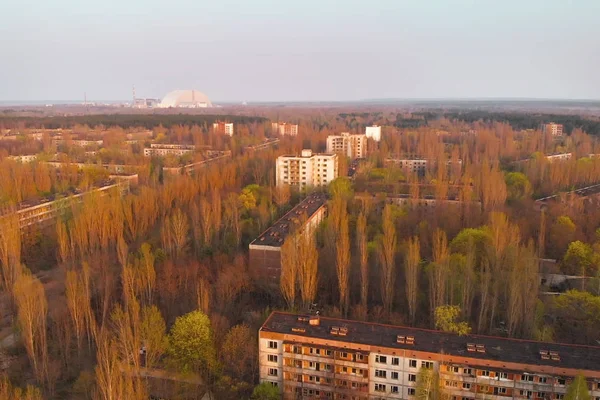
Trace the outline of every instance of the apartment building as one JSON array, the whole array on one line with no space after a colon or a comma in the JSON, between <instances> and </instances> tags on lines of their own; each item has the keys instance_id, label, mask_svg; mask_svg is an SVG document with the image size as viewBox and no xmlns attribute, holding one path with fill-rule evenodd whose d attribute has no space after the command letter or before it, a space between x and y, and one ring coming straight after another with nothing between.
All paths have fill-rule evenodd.
<instances>
[{"instance_id":1,"label":"apartment building","mask_svg":"<svg viewBox=\"0 0 600 400\"><path fill-rule=\"evenodd\" d=\"M381 127L376 125L372 126L366 127L365 131L365 135L367 138L371 138L376 141L379 142L381 139Z\"/></svg>"},{"instance_id":2,"label":"apartment building","mask_svg":"<svg viewBox=\"0 0 600 400\"><path fill-rule=\"evenodd\" d=\"M144 148L144 156L147 157L158 156L162 157L170 155L180 156L191 153L195 151L195 145L171 144L161 144L153 143L150 148Z\"/></svg>"},{"instance_id":3,"label":"apartment building","mask_svg":"<svg viewBox=\"0 0 600 400\"><path fill-rule=\"evenodd\" d=\"M423 369L431 369L439 373L441 385L452 399L461 400L483 399L498 400L518 399L559 400L563 398L569 384L575 376L581 374L587 379L592 399L600 400L600 347L548 343L473 335L460 336L444 332L347 320L273 312L259 330L259 370L261 382L268 382L280 389L283 399L334 399L357 400L410 399L415 398L419 371Z\"/></svg>"},{"instance_id":4,"label":"apartment building","mask_svg":"<svg viewBox=\"0 0 600 400\"><path fill-rule=\"evenodd\" d=\"M251 275L256 279L264 283L275 285L279 283L281 268L281 253L283 244L290 233L297 232L308 234L313 234L326 215L326 208L327 196L323 193L313 193L308 196L249 244L249 267Z\"/></svg>"},{"instance_id":5,"label":"apartment building","mask_svg":"<svg viewBox=\"0 0 600 400\"><path fill-rule=\"evenodd\" d=\"M232 123L220 122L216 122L214 123L213 124L213 130L215 133L224 134L229 136L233 136L234 132L234 124Z\"/></svg>"},{"instance_id":6,"label":"apartment building","mask_svg":"<svg viewBox=\"0 0 600 400\"><path fill-rule=\"evenodd\" d=\"M38 204L21 203L18 210L16 212L21 230L33 225L41 224L50 221L63 214L66 210L70 209L73 203L81 202L86 194L91 193L96 193L105 194L117 189L121 195L130 191L130 185L133 180L137 181L137 175L129 176L119 177L113 176L113 181L106 182L101 186L83 193L78 193L65 197L57 199L43 199L36 203ZM8 212L3 215L0 218L6 217L6 215L12 213Z\"/></svg>"},{"instance_id":7,"label":"apartment building","mask_svg":"<svg viewBox=\"0 0 600 400\"><path fill-rule=\"evenodd\" d=\"M56 146L65 144L70 143L71 146L82 147L86 147L94 145L95 146L102 146L103 144L103 140L76 140L78 139L68 140L60 138L51 139L54 146Z\"/></svg>"},{"instance_id":8,"label":"apartment building","mask_svg":"<svg viewBox=\"0 0 600 400\"><path fill-rule=\"evenodd\" d=\"M551 122L552 123L544 124L542 126L542 132L545 133L549 133L553 136L562 136L563 134L563 126L562 124L558 124Z\"/></svg>"},{"instance_id":9,"label":"apartment building","mask_svg":"<svg viewBox=\"0 0 600 400\"><path fill-rule=\"evenodd\" d=\"M303 149L300 156L285 155L278 157L276 163L276 182L277 186L288 185L300 189L311 187L328 185L333 180L338 177L338 158L337 154L313 154L310 149Z\"/></svg>"},{"instance_id":10,"label":"apartment building","mask_svg":"<svg viewBox=\"0 0 600 400\"><path fill-rule=\"evenodd\" d=\"M277 122L273 122L272 125L272 132L280 135L283 136L287 135L292 136L296 136L298 133L298 125L296 124L292 124Z\"/></svg>"},{"instance_id":11,"label":"apartment building","mask_svg":"<svg viewBox=\"0 0 600 400\"><path fill-rule=\"evenodd\" d=\"M37 155L35 154L33 155L23 155L9 156L8 158L16 161L22 163L29 163L37 160Z\"/></svg>"},{"instance_id":12,"label":"apartment building","mask_svg":"<svg viewBox=\"0 0 600 400\"><path fill-rule=\"evenodd\" d=\"M432 163L435 165L435 161L419 158L408 158L404 159L394 158L389 158L384 161L384 166L394 166L402 169L408 172L412 172L420 175L424 175L429 164ZM460 160L455 161L449 160L446 163L449 168L456 163L462 168L462 160L458 159Z\"/></svg>"},{"instance_id":13,"label":"apartment building","mask_svg":"<svg viewBox=\"0 0 600 400\"><path fill-rule=\"evenodd\" d=\"M365 158L367 153L367 139L366 135L355 134L351 135L349 132L345 132L340 135L331 135L327 137L326 146L327 144L327 153L332 153L343 154L352 159L359 158Z\"/></svg>"}]
</instances>

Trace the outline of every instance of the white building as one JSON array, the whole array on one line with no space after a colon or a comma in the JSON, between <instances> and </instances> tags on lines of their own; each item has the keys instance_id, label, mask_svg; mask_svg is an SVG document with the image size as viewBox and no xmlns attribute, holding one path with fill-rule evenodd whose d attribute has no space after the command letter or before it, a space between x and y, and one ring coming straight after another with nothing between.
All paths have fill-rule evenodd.
<instances>
[{"instance_id":1,"label":"white building","mask_svg":"<svg viewBox=\"0 0 600 400\"><path fill-rule=\"evenodd\" d=\"M553 136L562 136L563 134L563 126L562 124L558 124L551 122L552 123L544 124L542 126L542 132L545 133L549 133Z\"/></svg>"},{"instance_id":2,"label":"white building","mask_svg":"<svg viewBox=\"0 0 600 400\"><path fill-rule=\"evenodd\" d=\"M277 133L282 136L288 135L291 136L296 136L298 133L298 125L296 124L292 124L276 122L272 122L272 131L273 133Z\"/></svg>"},{"instance_id":3,"label":"white building","mask_svg":"<svg viewBox=\"0 0 600 400\"><path fill-rule=\"evenodd\" d=\"M367 151L367 135L354 134L352 135L347 132L345 132L340 135L331 135L327 137L327 153L334 153L343 154L352 159L357 158L365 158Z\"/></svg>"},{"instance_id":4,"label":"white building","mask_svg":"<svg viewBox=\"0 0 600 400\"><path fill-rule=\"evenodd\" d=\"M172 155L181 156L195 151L195 146L191 145L173 144L151 144L151 148L144 148L144 156L148 157L155 156L163 156Z\"/></svg>"},{"instance_id":5,"label":"white building","mask_svg":"<svg viewBox=\"0 0 600 400\"><path fill-rule=\"evenodd\" d=\"M572 153L562 153L558 154L555 154L546 156L546 159L551 162L558 161L566 161L571 159L572 157Z\"/></svg>"},{"instance_id":6,"label":"white building","mask_svg":"<svg viewBox=\"0 0 600 400\"><path fill-rule=\"evenodd\" d=\"M277 158L276 167L276 180L277 186L288 185L301 189L308 187L328 185L332 180L338 177L338 158L337 154L312 154L312 150L306 149L302 151L301 156L295 156L285 155Z\"/></svg>"},{"instance_id":7,"label":"white building","mask_svg":"<svg viewBox=\"0 0 600 400\"><path fill-rule=\"evenodd\" d=\"M37 155L33 154L35 155L24 155L10 156L7 158L23 163L29 163L34 161L37 159Z\"/></svg>"},{"instance_id":8,"label":"white building","mask_svg":"<svg viewBox=\"0 0 600 400\"><path fill-rule=\"evenodd\" d=\"M234 132L234 127L233 123L218 122L214 122L216 123L213 123L213 131L216 133L225 134L229 136L233 136Z\"/></svg>"},{"instance_id":9,"label":"white building","mask_svg":"<svg viewBox=\"0 0 600 400\"><path fill-rule=\"evenodd\" d=\"M374 140L378 142L381 140L381 127L376 125L372 126L366 127L365 134L367 138L371 138Z\"/></svg>"}]
</instances>

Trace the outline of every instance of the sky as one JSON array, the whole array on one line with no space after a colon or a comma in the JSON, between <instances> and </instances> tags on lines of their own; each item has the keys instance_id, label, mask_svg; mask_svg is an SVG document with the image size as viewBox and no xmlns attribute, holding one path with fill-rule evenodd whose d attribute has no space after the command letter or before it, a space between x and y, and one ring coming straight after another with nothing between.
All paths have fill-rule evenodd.
<instances>
[{"instance_id":1,"label":"sky","mask_svg":"<svg viewBox=\"0 0 600 400\"><path fill-rule=\"evenodd\" d=\"M0 101L82 100L86 92L88 100L127 100L132 98L132 84L136 87L137 97L161 98L174 89L197 89L214 101L349 101L365 99L506 98L600 99L600 0L163 0L0 0Z\"/></svg>"}]
</instances>

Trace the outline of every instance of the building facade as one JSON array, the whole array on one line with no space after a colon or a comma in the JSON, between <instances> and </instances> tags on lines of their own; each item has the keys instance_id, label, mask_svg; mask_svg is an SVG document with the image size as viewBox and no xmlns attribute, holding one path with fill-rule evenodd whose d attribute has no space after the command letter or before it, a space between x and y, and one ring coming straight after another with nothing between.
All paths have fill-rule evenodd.
<instances>
[{"instance_id":1,"label":"building facade","mask_svg":"<svg viewBox=\"0 0 600 400\"><path fill-rule=\"evenodd\" d=\"M272 122L272 132L284 136L284 135L295 136L298 134L298 125L296 124L292 124L276 122Z\"/></svg>"},{"instance_id":2,"label":"building facade","mask_svg":"<svg viewBox=\"0 0 600 400\"><path fill-rule=\"evenodd\" d=\"M416 396L419 371L432 370L438 373L440 386L450 399L465 400L485 399L494 400L523 399L545 400L564 399L568 384L581 373L586 379L593 400L600 399L600 347L568 345L472 335L461 336L437 331L329 318L273 312L259 330L259 370L261 382L268 382L280 389L283 399L334 399L357 400L410 399Z\"/></svg>"},{"instance_id":3,"label":"building facade","mask_svg":"<svg viewBox=\"0 0 600 400\"><path fill-rule=\"evenodd\" d=\"M214 123L213 124L213 130L215 133L224 134L229 136L233 136L234 132L234 124L232 123L220 122L216 122Z\"/></svg>"},{"instance_id":4,"label":"building facade","mask_svg":"<svg viewBox=\"0 0 600 400\"><path fill-rule=\"evenodd\" d=\"M307 197L249 244L249 267L251 275L260 282L272 285L278 285L281 272L281 253L283 244L290 233L297 232L309 235L313 234L326 215L326 207L327 197L322 193L313 193Z\"/></svg>"},{"instance_id":5,"label":"building facade","mask_svg":"<svg viewBox=\"0 0 600 400\"><path fill-rule=\"evenodd\" d=\"M551 162L558 161L566 161L571 159L572 157L572 153L562 153L558 154L555 154L546 156L546 159Z\"/></svg>"},{"instance_id":6,"label":"building facade","mask_svg":"<svg viewBox=\"0 0 600 400\"><path fill-rule=\"evenodd\" d=\"M365 134L367 138L371 138L376 141L379 142L381 139L381 127L376 125L374 126L370 126L365 128Z\"/></svg>"},{"instance_id":7,"label":"building facade","mask_svg":"<svg viewBox=\"0 0 600 400\"><path fill-rule=\"evenodd\" d=\"M306 188L327 185L336 178L338 177L338 159L337 154L313 154L311 150L304 149L300 156L296 156L286 155L278 157L276 163L276 182L277 186L287 185L301 190Z\"/></svg>"},{"instance_id":8,"label":"building facade","mask_svg":"<svg viewBox=\"0 0 600 400\"><path fill-rule=\"evenodd\" d=\"M563 134L563 126L562 124L558 124L551 122L552 123L544 124L542 126L542 132L545 133L549 133L553 136L562 136Z\"/></svg>"},{"instance_id":9,"label":"building facade","mask_svg":"<svg viewBox=\"0 0 600 400\"><path fill-rule=\"evenodd\" d=\"M148 157L155 156L160 156L162 157L170 155L181 156L195 151L195 145L171 144L161 144L153 143L150 148L144 148L144 156Z\"/></svg>"},{"instance_id":10,"label":"building facade","mask_svg":"<svg viewBox=\"0 0 600 400\"><path fill-rule=\"evenodd\" d=\"M367 139L366 135L352 135L347 132L345 132L340 135L331 135L327 137L327 153L332 153L343 154L352 159L359 158L365 158L367 153Z\"/></svg>"}]
</instances>

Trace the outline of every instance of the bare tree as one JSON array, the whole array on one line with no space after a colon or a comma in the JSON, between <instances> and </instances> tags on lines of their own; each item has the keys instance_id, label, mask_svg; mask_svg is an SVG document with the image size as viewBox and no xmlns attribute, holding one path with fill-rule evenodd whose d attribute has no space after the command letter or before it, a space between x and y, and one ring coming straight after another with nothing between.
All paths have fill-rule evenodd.
<instances>
[{"instance_id":1,"label":"bare tree","mask_svg":"<svg viewBox=\"0 0 600 400\"><path fill-rule=\"evenodd\" d=\"M305 233L300 233L298 237L299 254L298 259L299 264L298 271L298 277L300 288L300 292L303 304L305 308L314 302L317 293L318 271L318 253L315 240L314 235Z\"/></svg>"},{"instance_id":2,"label":"bare tree","mask_svg":"<svg viewBox=\"0 0 600 400\"><path fill-rule=\"evenodd\" d=\"M347 316L349 305L349 283L350 251L350 241L348 227L348 215L344 206L340 215L339 216L337 235L336 252L336 269L338 281L338 286L340 298L339 302L341 311L344 316Z\"/></svg>"},{"instance_id":3,"label":"bare tree","mask_svg":"<svg viewBox=\"0 0 600 400\"><path fill-rule=\"evenodd\" d=\"M369 274L368 261L367 234L367 220L363 211L357 219L356 234L356 245L358 252L360 266L361 286L360 297L361 301L361 305L366 312L368 304Z\"/></svg>"},{"instance_id":4,"label":"bare tree","mask_svg":"<svg viewBox=\"0 0 600 400\"><path fill-rule=\"evenodd\" d=\"M289 308L293 309L295 304L296 296L296 291L298 276L298 265L297 242L294 236L290 235L281 247L281 264L280 287L283 296Z\"/></svg>"},{"instance_id":5,"label":"bare tree","mask_svg":"<svg viewBox=\"0 0 600 400\"><path fill-rule=\"evenodd\" d=\"M379 240L378 251L381 268L381 278L382 300L384 309L386 313L390 312L392 308L395 282L395 257L397 240L395 223L392 208L390 204L386 204L383 211L383 233Z\"/></svg>"},{"instance_id":6,"label":"bare tree","mask_svg":"<svg viewBox=\"0 0 600 400\"><path fill-rule=\"evenodd\" d=\"M419 265L421 260L420 251L420 244L418 236L411 237L408 242L407 254L405 260L405 287L409 312L409 317L412 324L414 325L416 317L418 294L418 285Z\"/></svg>"}]
</instances>

